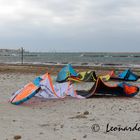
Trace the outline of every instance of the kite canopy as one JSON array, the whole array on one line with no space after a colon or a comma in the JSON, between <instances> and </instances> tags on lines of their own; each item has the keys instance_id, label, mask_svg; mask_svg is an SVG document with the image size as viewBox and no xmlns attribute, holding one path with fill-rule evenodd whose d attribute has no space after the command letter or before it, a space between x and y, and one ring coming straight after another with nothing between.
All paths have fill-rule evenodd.
<instances>
[{"instance_id":1,"label":"kite canopy","mask_svg":"<svg viewBox=\"0 0 140 140\"><path fill-rule=\"evenodd\" d=\"M56 82L62 83L63 82L69 81L76 82L94 82L98 79L97 78L95 71L91 70L92 71L87 71L76 73L74 69L72 68L71 64L66 65L63 69L62 67L61 71L58 73L57 77ZM99 77L104 80L107 81L109 80L111 75L112 75L112 70L111 73L109 73L105 75L100 75Z\"/></svg>"},{"instance_id":2,"label":"kite canopy","mask_svg":"<svg viewBox=\"0 0 140 140\"><path fill-rule=\"evenodd\" d=\"M59 73L58 73L56 81L59 82L66 82L67 80L70 76L77 77L78 77L78 75L71 65L72 64L67 64L64 68L63 67Z\"/></svg>"},{"instance_id":3,"label":"kite canopy","mask_svg":"<svg viewBox=\"0 0 140 140\"><path fill-rule=\"evenodd\" d=\"M29 83L19 90L13 94L13 95L10 100L11 103L17 105L18 105L28 100L34 96L36 96L48 99L57 98L63 98L67 96L70 96L78 98L84 98L83 96L77 95L72 84L70 84L70 82L61 83L53 85L52 80L49 74L47 73L41 76L42 77L37 77L34 81Z\"/></svg>"},{"instance_id":4,"label":"kite canopy","mask_svg":"<svg viewBox=\"0 0 140 140\"><path fill-rule=\"evenodd\" d=\"M69 76L68 79L69 81L80 82L93 82L97 80L97 77L95 71L86 71L84 72L80 72L78 73L78 77L73 76Z\"/></svg>"},{"instance_id":5,"label":"kite canopy","mask_svg":"<svg viewBox=\"0 0 140 140\"><path fill-rule=\"evenodd\" d=\"M39 77L37 77L34 81L29 83L22 88L18 90L18 91L14 93L10 100L11 103L17 105L22 103L28 100L34 96L39 91L40 87L40 85L39 85L41 80L43 80Z\"/></svg>"},{"instance_id":6,"label":"kite canopy","mask_svg":"<svg viewBox=\"0 0 140 140\"><path fill-rule=\"evenodd\" d=\"M40 86L41 84L41 89L36 95L36 96L48 99L55 98L66 98L64 97L69 96L79 98L84 98L81 96L76 94L76 93L73 86L70 82L60 83L53 84L52 80L49 74L48 73L48 77L45 80L41 81Z\"/></svg>"},{"instance_id":7,"label":"kite canopy","mask_svg":"<svg viewBox=\"0 0 140 140\"><path fill-rule=\"evenodd\" d=\"M81 81L90 82L96 81L97 79L97 77L95 71L88 71L86 72L81 72L80 71L79 76L81 80Z\"/></svg>"},{"instance_id":8,"label":"kite canopy","mask_svg":"<svg viewBox=\"0 0 140 140\"><path fill-rule=\"evenodd\" d=\"M140 76L138 76L135 74L129 69L126 70L121 73L117 75L115 75L115 74L111 76L111 79L115 80L119 80L130 81L137 81L139 77Z\"/></svg>"},{"instance_id":9,"label":"kite canopy","mask_svg":"<svg viewBox=\"0 0 140 140\"><path fill-rule=\"evenodd\" d=\"M132 97L136 95L139 91L139 88L136 86L130 85L124 82L118 84L114 86L111 86L107 84L100 78L99 77L93 86L89 91L77 91L77 94L82 96L86 98L91 98L95 96L96 95L112 95L119 96Z\"/></svg>"},{"instance_id":10,"label":"kite canopy","mask_svg":"<svg viewBox=\"0 0 140 140\"><path fill-rule=\"evenodd\" d=\"M98 75L97 77L95 71L86 71L84 72L80 72L78 73L78 77L76 77L72 76L68 77L68 81L79 82L94 82L98 79L96 78L100 78L104 81L108 81L110 78L112 74L112 70L110 73L103 75Z\"/></svg>"}]
</instances>

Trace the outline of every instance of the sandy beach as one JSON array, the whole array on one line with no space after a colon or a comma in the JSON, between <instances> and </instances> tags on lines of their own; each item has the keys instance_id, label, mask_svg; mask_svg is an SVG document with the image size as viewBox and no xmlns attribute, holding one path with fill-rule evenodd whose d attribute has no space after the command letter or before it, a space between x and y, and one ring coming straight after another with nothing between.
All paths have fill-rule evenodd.
<instances>
[{"instance_id":1,"label":"sandy beach","mask_svg":"<svg viewBox=\"0 0 140 140\"><path fill-rule=\"evenodd\" d=\"M132 98L110 97L98 97L91 99L79 99L69 98L62 99L44 100L36 98L35 97L28 102L18 106L10 104L8 101L11 96L11 94L26 84L34 79L35 77L48 71L52 73L52 75L56 75L60 68L56 69L56 67L47 67L19 66L15 66L1 65L0 68L0 126L0 140L13 140L15 139L30 140L87 140L140 140L140 94ZM136 125L139 130L129 131L112 131L106 132L107 128L114 127L135 127ZM78 85L78 88L88 88L90 86L82 84ZM139 84L139 81L134 83L135 84ZM80 67L79 71L83 69Z\"/></svg>"}]
</instances>

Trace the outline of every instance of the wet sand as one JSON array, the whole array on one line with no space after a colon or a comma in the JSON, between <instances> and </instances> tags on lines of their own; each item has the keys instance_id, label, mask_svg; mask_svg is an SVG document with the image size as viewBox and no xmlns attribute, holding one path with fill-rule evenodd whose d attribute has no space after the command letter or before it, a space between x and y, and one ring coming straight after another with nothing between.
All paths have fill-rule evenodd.
<instances>
[{"instance_id":1,"label":"wet sand","mask_svg":"<svg viewBox=\"0 0 140 140\"><path fill-rule=\"evenodd\" d=\"M129 126L134 127L137 123L140 128L140 94L139 94L133 98L107 97L99 97L91 99L76 99L72 98L49 100L43 100L36 98L34 98L28 102L18 106L12 105L8 101L11 96L11 94L26 84L31 81L37 76L46 72L50 68L37 68L25 66L9 66L11 67L4 66L0 66L0 104L0 139L5 140L21 139L26 140L55 140L53 139L62 140L104 140L139 140L140 135L140 131L127 131L123 132L115 131L106 132L107 124L114 127L120 125L123 127ZM88 90L89 86L87 85L85 86L80 84L78 87L80 89L87 88ZM98 130L98 126L94 127L92 126L97 123L100 127L100 129L98 132L94 132L94 130ZM53 76L57 70L54 69L55 72L52 72ZM138 82L134 84L139 84L139 80Z\"/></svg>"}]
</instances>

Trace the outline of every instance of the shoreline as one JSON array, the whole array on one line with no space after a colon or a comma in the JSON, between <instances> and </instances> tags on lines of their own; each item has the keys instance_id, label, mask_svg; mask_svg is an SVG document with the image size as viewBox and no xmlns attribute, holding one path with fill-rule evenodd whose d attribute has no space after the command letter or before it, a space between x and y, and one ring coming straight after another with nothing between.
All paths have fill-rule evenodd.
<instances>
[{"instance_id":1,"label":"shoreline","mask_svg":"<svg viewBox=\"0 0 140 140\"><path fill-rule=\"evenodd\" d=\"M54 75L55 74L56 74L66 65L60 65L62 64L56 65L51 64L53 65L34 64L8 64L0 63L0 73L29 73L42 74L47 72ZM113 70L122 71L128 68L126 67L121 67L103 66L105 67L101 66L78 66L72 65L74 69L78 72L80 71L84 71L93 70L99 72L97 71L103 72L107 72ZM140 68L131 68L132 71L139 75L140 75Z\"/></svg>"}]
</instances>

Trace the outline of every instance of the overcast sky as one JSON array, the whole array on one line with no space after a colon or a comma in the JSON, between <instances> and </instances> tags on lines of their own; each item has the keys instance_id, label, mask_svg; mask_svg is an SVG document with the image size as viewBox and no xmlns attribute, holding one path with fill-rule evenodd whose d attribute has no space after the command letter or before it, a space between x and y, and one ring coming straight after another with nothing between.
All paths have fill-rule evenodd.
<instances>
[{"instance_id":1,"label":"overcast sky","mask_svg":"<svg viewBox=\"0 0 140 140\"><path fill-rule=\"evenodd\" d=\"M18 48L23 47L27 50L32 51L73 51L71 52L80 51L100 51L98 52L106 51L123 51L127 52L131 51L140 52L140 0L0 0L0 48Z\"/></svg>"}]
</instances>

